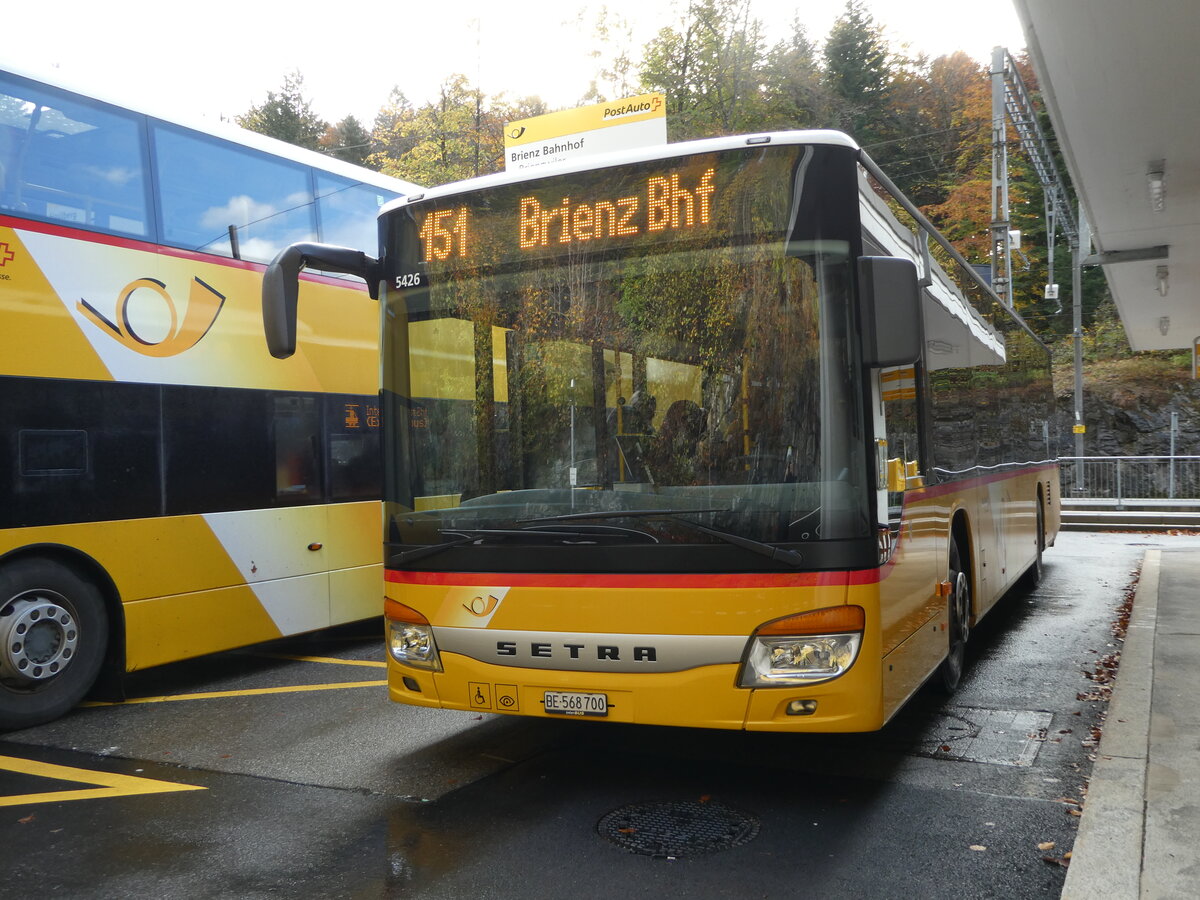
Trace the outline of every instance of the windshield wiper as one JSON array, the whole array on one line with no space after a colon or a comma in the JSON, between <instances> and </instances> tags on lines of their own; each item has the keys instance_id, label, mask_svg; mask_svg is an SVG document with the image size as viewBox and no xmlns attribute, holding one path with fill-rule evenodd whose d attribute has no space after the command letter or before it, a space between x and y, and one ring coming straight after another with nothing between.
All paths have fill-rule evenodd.
<instances>
[{"instance_id":1,"label":"windshield wiper","mask_svg":"<svg viewBox=\"0 0 1200 900\"><path fill-rule=\"evenodd\" d=\"M461 535L455 539L402 552L392 559L393 564L401 565L433 555L449 549L491 538L519 537L527 539L534 536L545 537L566 542L572 541L587 542L639 539L646 539L654 543L659 543L658 539L647 532L614 526L585 526L568 530L537 528L509 529L442 529L440 533Z\"/></svg>"},{"instance_id":2,"label":"windshield wiper","mask_svg":"<svg viewBox=\"0 0 1200 900\"><path fill-rule=\"evenodd\" d=\"M701 524L670 516L665 516L668 520L702 532L731 544L774 560L796 567L803 565L803 557L799 552L735 534L712 528Z\"/></svg>"},{"instance_id":3,"label":"windshield wiper","mask_svg":"<svg viewBox=\"0 0 1200 900\"><path fill-rule=\"evenodd\" d=\"M522 523L631 517L650 518L660 518L701 532L730 544L797 568L803 564L803 557L799 552L717 529L681 518L680 515L724 511L719 509L640 509L622 511L612 510L589 513L575 513L521 520Z\"/></svg>"},{"instance_id":4,"label":"windshield wiper","mask_svg":"<svg viewBox=\"0 0 1200 900\"><path fill-rule=\"evenodd\" d=\"M585 526L581 528L566 530L539 527L510 529L497 528L455 529L444 529L443 533L468 535L472 541L487 538L517 538L544 537L564 541L582 541L599 539L618 540L627 540L631 538L647 538L656 543L658 539L646 532L612 526Z\"/></svg>"},{"instance_id":5,"label":"windshield wiper","mask_svg":"<svg viewBox=\"0 0 1200 900\"><path fill-rule=\"evenodd\" d=\"M457 539L402 552L393 558L392 562L396 564L403 564L433 555L449 549L469 543L478 539L474 536L465 536Z\"/></svg>"},{"instance_id":6,"label":"windshield wiper","mask_svg":"<svg viewBox=\"0 0 1200 900\"><path fill-rule=\"evenodd\" d=\"M667 518L678 515L689 514L722 512L727 510L721 508L686 508L682 509L644 509L610 510L575 513L539 517L517 520L517 524L527 524L545 522L618 518Z\"/></svg>"}]
</instances>

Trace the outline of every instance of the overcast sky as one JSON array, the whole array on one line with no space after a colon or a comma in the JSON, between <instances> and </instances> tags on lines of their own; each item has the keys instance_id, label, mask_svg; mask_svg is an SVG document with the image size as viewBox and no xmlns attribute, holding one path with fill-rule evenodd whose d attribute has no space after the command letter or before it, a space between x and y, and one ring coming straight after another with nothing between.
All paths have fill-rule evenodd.
<instances>
[{"instance_id":1,"label":"overcast sky","mask_svg":"<svg viewBox=\"0 0 1200 900\"><path fill-rule=\"evenodd\" d=\"M352 113L369 126L395 85L416 105L433 98L445 77L461 72L491 95L503 92L513 98L538 94L554 108L576 105L595 72L593 25L602 6L631 21L638 49L661 28L679 22L681 0L449 0L429 2L354 0L340 4L307 0L248 0L226 4L178 4L154 0L60 0L6 4L0 18L5 39L0 44L0 68L13 67L35 74L56 70L58 77L110 98L190 117L230 117L248 110L281 86L285 74L298 69L316 112L332 122ZM890 41L934 56L960 50L984 62L997 44L1017 53L1025 43L1010 0L988 3L965 0L866 0ZM770 43L786 36L796 15L806 25L810 39L821 43L845 5L837 0L753 0L755 16L765 23Z\"/></svg>"}]
</instances>

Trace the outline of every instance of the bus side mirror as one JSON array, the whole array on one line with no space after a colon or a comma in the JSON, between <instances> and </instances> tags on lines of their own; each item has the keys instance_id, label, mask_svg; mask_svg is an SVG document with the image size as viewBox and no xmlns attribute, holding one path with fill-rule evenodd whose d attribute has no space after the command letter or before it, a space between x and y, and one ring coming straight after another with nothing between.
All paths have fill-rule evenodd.
<instances>
[{"instance_id":1,"label":"bus side mirror","mask_svg":"<svg viewBox=\"0 0 1200 900\"><path fill-rule=\"evenodd\" d=\"M338 246L312 243L295 243L283 249L269 265L264 275L262 285L262 304L264 332L270 353L274 358L285 359L294 355L296 343L298 292L300 271L306 267L358 276L366 281L371 299L378 299L379 264L377 260L362 252Z\"/></svg>"},{"instance_id":2,"label":"bus side mirror","mask_svg":"<svg viewBox=\"0 0 1200 900\"><path fill-rule=\"evenodd\" d=\"M870 368L913 364L921 358L923 343L923 326L917 268L910 260L893 257L861 257L858 262L860 311L863 330L863 363Z\"/></svg>"}]
</instances>

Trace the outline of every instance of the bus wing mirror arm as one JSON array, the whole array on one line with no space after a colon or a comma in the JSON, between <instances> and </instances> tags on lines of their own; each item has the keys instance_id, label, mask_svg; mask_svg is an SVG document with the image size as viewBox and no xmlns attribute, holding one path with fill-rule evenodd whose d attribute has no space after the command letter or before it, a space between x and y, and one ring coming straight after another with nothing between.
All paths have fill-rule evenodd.
<instances>
[{"instance_id":1,"label":"bus wing mirror arm","mask_svg":"<svg viewBox=\"0 0 1200 900\"><path fill-rule=\"evenodd\" d=\"M264 332L271 355L279 359L287 359L295 353L296 343L299 274L305 267L359 276L366 281L371 299L378 299L379 291L380 266L378 260L360 251L337 246L313 243L294 243L283 249L268 266L262 282L262 304Z\"/></svg>"}]
</instances>

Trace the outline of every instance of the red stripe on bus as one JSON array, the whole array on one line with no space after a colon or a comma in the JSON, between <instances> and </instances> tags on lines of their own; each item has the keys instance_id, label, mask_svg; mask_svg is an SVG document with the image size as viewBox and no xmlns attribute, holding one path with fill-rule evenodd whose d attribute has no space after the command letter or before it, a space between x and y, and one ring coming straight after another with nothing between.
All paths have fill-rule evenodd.
<instances>
[{"instance_id":1,"label":"red stripe on bus","mask_svg":"<svg viewBox=\"0 0 1200 900\"><path fill-rule=\"evenodd\" d=\"M262 273L266 268L265 264L231 258L159 244L147 240L124 237L0 214L0 227L7 227L19 232L26 231L138 251L157 254L214 265ZM358 280L346 280L322 275L312 272L305 272L300 274L303 279L365 292L366 286Z\"/></svg>"},{"instance_id":2,"label":"red stripe on bus","mask_svg":"<svg viewBox=\"0 0 1200 900\"><path fill-rule=\"evenodd\" d=\"M384 579L390 583L450 587L487 587L501 585L516 587L571 587L684 589L699 588L775 588L860 585L876 583L886 574L880 569L798 573L686 573L682 574L600 573L540 573L418 572L386 569Z\"/></svg>"},{"instance_id":3,"label":"red stripe on bus","mask_svg":"<svg viewBox=\"0 0 1200 900\"><path fill-rule=\"evenodd\" d=\"M1057 469L1057 463L1046 463L1036 466L988 474L907 491L904 500L905 504L965 491L980 486Z\"/></svg>"}]
</instances>

